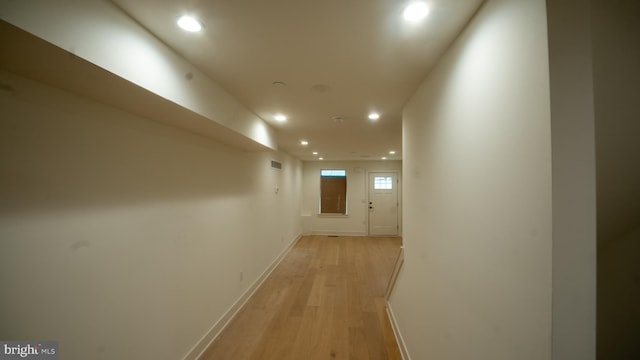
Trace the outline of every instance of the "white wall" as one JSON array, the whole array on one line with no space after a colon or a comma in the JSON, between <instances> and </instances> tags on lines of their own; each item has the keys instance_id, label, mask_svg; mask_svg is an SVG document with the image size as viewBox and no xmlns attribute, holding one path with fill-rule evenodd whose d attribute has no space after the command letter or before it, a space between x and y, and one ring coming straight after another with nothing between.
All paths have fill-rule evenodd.
<instances>
[{"instance_id":1,"label":"white wall","mask_svg":"<svg viewBox=\"0 0 640 360\"><path fill-rule=\"evenodd\" d=\"M307 234L347 235L364 236L368 234L368 184L368 172L379 171L389 171L397 173L401 179L402 161L392 160L379 161L303 161L303 179L302 210L303 232ZM319 216L320 174L321 169L347 169L347 201L348 217ZM402 233L402 214L400 211L399 216L400 236ZM398 195L401 203L402 193L402 185L400 185ZM399 183L402 184L402 178Z\"/></svg>"},{"instance_id":2,"label":"white wall","mask_svg":"<svg viewBox=\"0 0 640 360\"><path fill-rule=\"evenodd\" d=\"M640 329L639 307L640 301L640 285L638 281L640 277L640 265L638 265L638 259L640 252L640 226L627 234L612 241L603 249L598 252L598 325L597 353L598 359L615 360L635 359L640 357L640 345L637 340Z\"/></svg>"},{"instance_id":3,"label":"white wall","mask_svg":"<svg viewBox=\"0 0 640 360\"><path fill-rule=\"evenodd\" d=\"M551 154L548 62L545 1L528 1L497 0L486 2L471 22L415 93L405 108L403 118L404 230L405 264L389 303L411 359L458 359L549 359L551 352L551 265L552 261L551 214Z\"/></svg>"},{"instance_id":4,"label":"white wall","mask_svg":"<svg viewBox=\"0 0 640 360\"><path fill-rule=\"evenodd\" d=\"M549 62L551 106L553 182L553 301L552 356L553 360L595 359L596 319L596 173L593 85L591 10L589 2L577 0L548 1Z\"/></svg>"},{"instance_id":5,"label":"white wall","mask_svg":"<svg viewBox=\"0 0 640 360\"><path fill-rule=\"evenodd\" d=\"M597 355L599 359L616 360L640 358L640 343L637 338L640 333L640 260L640 140L640 103L637 98L640 93L640 49L637 45L640 34L640 1L592 0L594 96L596 138L597 178L598 274Z\"/></svg>"},{"instance_id":6,"label":"white wall","mask_svg":"<svg viewBox=\"0 0 640 360\"><path fill-rule=\"evenodd\" d=\"M3 89L0 93L0 239L0 339L58 340L62 359L182 359L205 336L260 275L301 232L300 222L302 182L301 162L281 153L249 153L88 100L2 71L0 77ZM270 168L271 159L283 162L282 171Z\"/></svg>"},{"instance_id":7,"label":"white wall","mask_svg":"<svg viewBox=\"0 0 640 360\"><path fill-rule=\"evenodd\" d=\"M640 36L640 1L618 1L594 0L592 13L593 33L593 56L594 102L596 137L598 221L598 245L605 245L610 241L621 237L640 225L640 140L640 103L637 98L640 93L640 47L636 44Z\"/></svg>"},{"instance_id":8,"label":"white wall","mask_svg":"<svg viewBox=\"0 0 640 360\"><path fill-rule=\"evenodd\" d=\"M59 0L54 2L46 0L32 0L27 2L17 1L0 1L0 18L114 74L158 96L173 102L203 117L212 123L226 127L270 149L276 149L275 136L271 127L250 111L220 86L172 50L110 2L105 0ZM186 41L197 42L195 36Z\"/></svg>"}]
</instances>

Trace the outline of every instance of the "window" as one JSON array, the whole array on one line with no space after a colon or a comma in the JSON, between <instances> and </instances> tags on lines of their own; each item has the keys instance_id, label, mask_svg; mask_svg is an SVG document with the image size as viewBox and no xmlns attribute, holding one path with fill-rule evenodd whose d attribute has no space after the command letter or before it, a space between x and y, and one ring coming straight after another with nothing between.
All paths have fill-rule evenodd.
<instances>
[{"instance_id":1,"label":"window","mask_svg":"<svg viewBox=\"0 0 640 360\"><path fill-rule=\"evenodd\" d=\"M321 183L320 210L321 214L346 214L346 170L321 170Z\"/></svg>"},{"instance_id":2,"label":"window","mask_svg":"<svg viewBox=\"0 0 640 360\"><path fill-rule=\"evenodd\" d=\"M389 190L393 189L393 182L392 177L381 177L375 176L374 179L374 189L377 190Z\"/></svg>"}]
</instances>

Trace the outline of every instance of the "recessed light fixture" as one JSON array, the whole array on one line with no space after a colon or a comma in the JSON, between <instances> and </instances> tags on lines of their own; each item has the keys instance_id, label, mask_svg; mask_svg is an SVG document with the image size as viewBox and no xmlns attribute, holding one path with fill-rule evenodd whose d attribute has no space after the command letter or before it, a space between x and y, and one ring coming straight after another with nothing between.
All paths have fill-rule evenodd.
<instances>
[{"instance_id":1,"label":"recessed light fixture","mask_svg":"<svg viewBox=\"0 0 640 360\"><path fill-rule=\"evenodd\" d=\"M381 157L382 160L386 160L388 158L386 157Z\"/></svg>"},{"instance_id":2,"label":"recessed light fixture","mask_svg":"<svg viewBox=\"0 0 640 360\"><path fill-rule=\"evenodd\" d=\"M315 151L311 154L316 155L318 155L318 153L319 152Z\"/></svg>"},{"instance_id":3,"label":"recessed light fixture","mask_svg":"<svg viewBox=\"0 0 640 360\"><path fill-rule=\"evenodd\" d=\"M287 118L285 115L281 114L278 114L274 116L274 119L278 121L279 122L284 122L288 119Z\"/></svg>"},{"instance_id":4,"label":"recessed light fixture","mask_svg":"<svg viewBox=\"0 0 640 360\"><path fill-rule=\"evenodd\" d=\"M191 16L187 15L182 15L184 16L179 17L177 21L178 26L184 30L190 32L199 32L203 30L204 26L202 23L195 18Z\"/></svg>"},{"instance_id":5,"label":"recessed light fixture","mask_svg":"<svg viewBox=\"0 0 640 360\"><path fill-rule=\"evenodd\" d=\"M396 151L389 151L389 154L393 155L396 154Z\"/></svg>"},{"instance_id":6,"label":"recessed light fixture","mask_svg":"<svg viewBox=\"0 0 640 360\"><path fill-rule=\"evenodd\" d=\"M406 8L403 14L404 19L411 22L416 22L421 20L428 15L429 9L425 2L413 2Z\"/></svg>"},{"instance_id":7,"label":"recessed light fixture","mask_svg":"<svg viewBox=\"0 0 640 360\"><path fill-rule=\"evenodd\" d=\"M323 157L319 157L319 160L324 160L324 158Z\"/></svg>"},{"instance_id":8,"label":"recessed light fixture","mask_svg":"<svg viewBox=\"0 0 640 360\"><path fill-rule=\"evenodd\" d=\"M299 143L304 146L305 146L309 144L308 141L304 140L303 140Z\"/></svg>"},{"instance_id":9,"label":"recessed light fixture","mask_svg":"<svg viewBox=\"0 0 640 360\"><path fill-rule=\"evenodd\" d=\"M371 120L378 120L380 117L381 116L377 113L373 112L369 114L368 117Z\"/></svg>"}]
</instances>

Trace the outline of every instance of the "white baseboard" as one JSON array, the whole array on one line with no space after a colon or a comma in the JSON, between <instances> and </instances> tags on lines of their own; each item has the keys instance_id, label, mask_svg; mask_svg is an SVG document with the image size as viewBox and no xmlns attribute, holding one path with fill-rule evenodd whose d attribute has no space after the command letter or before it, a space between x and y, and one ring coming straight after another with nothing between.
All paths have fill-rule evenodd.
<instances>
[{"instance_id":1,"label":"white baseboard","mask_svg":"<svg viewBox=\"0 0 640 360\"><path fill-rule=\"evenodd\" d=\"M406 345L397 325L396 319L390 304L387 300L386 308L388 317L389 317L391 325L399 347L401 354L403 360L412 360L408 352Z\"/></svg>"},{"instance_id":2,"label":"white baseboard","mask_svg":"<svg viewBox=\"0 0 640 360\"><path fill-rule=\"evenodd\" d=\"M200 358L205 351L237 314L257 290L284 258L302 236L302 234L298 234L268 267L240 297L234 303L224 314L181 360L196 360Z\"/></svg>"},{"instance_id":3,"label":"white baseboard","mask_svg":"<svg viewBox=\"0 0 640 360\"><path fill-rule=\"evenodd\" d=\"M336 231L314 230L312 232L311 230L311 235L316 235L337 236L367 236L367 232L355 231L351 232L347 231L347 232Z\"/></svg>"}]
</instances>

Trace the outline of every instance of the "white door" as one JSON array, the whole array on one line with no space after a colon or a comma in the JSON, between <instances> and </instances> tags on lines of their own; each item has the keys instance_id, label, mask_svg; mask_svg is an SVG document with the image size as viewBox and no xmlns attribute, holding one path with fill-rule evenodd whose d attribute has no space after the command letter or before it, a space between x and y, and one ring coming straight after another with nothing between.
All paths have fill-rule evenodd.
<instances>
[{"instance_id":1,"label":"white door","mask_svg":"<svg viewBox=\"0 0 640 360\"><path fill-rule=\"evenodd\" d=\"M369 235L383 235L392 236L398 234L398 181L396 173L382 172L369 173L369 198L368 202L369 214Z\"/></svg>"}]
</instances>

